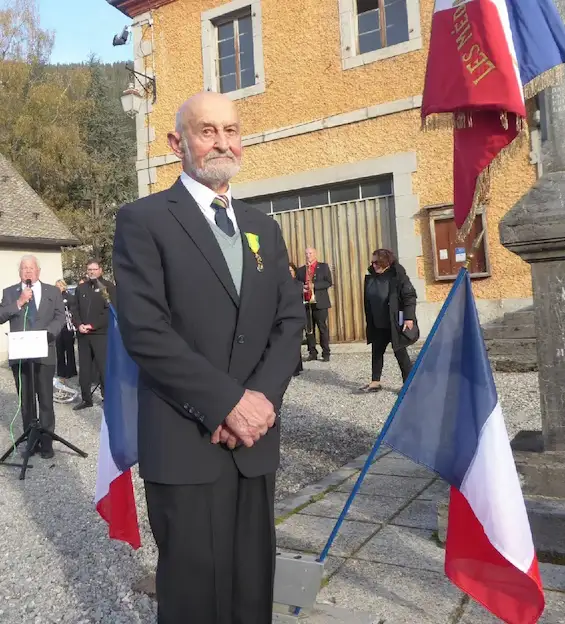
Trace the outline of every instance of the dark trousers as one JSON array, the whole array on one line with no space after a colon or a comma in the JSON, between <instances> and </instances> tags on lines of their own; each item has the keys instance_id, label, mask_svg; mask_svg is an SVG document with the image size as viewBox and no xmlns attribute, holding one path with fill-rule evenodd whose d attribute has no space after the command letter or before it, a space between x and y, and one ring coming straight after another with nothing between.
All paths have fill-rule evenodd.
<instances>
[{"instance_id":1,"label":"dark trousers","mask_svg":"<svg viewBox=\"0 0 565 624\"><path fill-rule=\"evenodd\" d=\"M34 364L35 373L34 377L35 389L35 397L31 397L31 363L27 361L21 361L21 373L19 364L11 365L15 381L17 393L20 393L20 378L21 380L21 409L24 432L32 422L33 404L37 397L39 405L38 414L41 427L54 433L55 427L55 416L53 404L53 378L55 374L55 365L50 365L38 363ZM43 450L48 450L52 448L52 439L44 433L40 441Z\"/></svg>"},{"instance_id":2,"label":"dark trousers","mask_svg":"<svg viewBox=\"0 0 565 624\"><path fill-rule=\"evenodd\" d=\"M91 384L94 378L94 362L100 379L102 394L104 390L106 357L107 347L107 334L93 334L89 335L79 334L78 340L79 360L79 382L81 390L82 400L86 402L92 402Z\"/></svg>"},{"instance_id":3,"label":"dark trousers","mask_svg":"<svg viewBox=\"0 0 565 624\"><path fill-rule=\"evenodd\" d=\"M145 482L149 520L159 551L156 579L159 624L271 624L275 559L274 500L275 474L248 479L242 476L231 458L221 475L215 483L194 485L167 485Z\"/></svg>"},{"instance_id":4,"label":"dark trousers","mask_svg":"<svg viewBox=\"0 0 565 624\"><path fill-rule=\"evenodd\" d=\"M77 375L74 345L74 332L64 328L58 336L56 341L57 359L57 375L65 379L73 377Z\"/></svg>"},{"instance_id":5,"label":"dark trousers","mask_svg":"<svg viewBox=\"0 0 565 624\"><path fill-rule=\"evenodd\" d=\"M318 309L315 304L306 304L307 320L307 344L310 355L317 355L316 342L316 336L315 329L318 328L319 334L319 343L321 347L323 356L330 356L329 337L329 331L327 323L328 319L328 309Z\"/></svg>"},{"instance_id":6,"label":"dark trousers","mask_svg":"<svg viewBox=\"0 0 565 624\"><path fill-rule=\"evenodd\" d=\"M389 343L391 343L391 330L386 328L380 329L375 329L374 339L372 343L372 381L380 381L383 367L384 360L383 356ZM410 373L412 366L410 358L405 347L394 352L402 374L403 381L405 381Z\"/></svg>"}]
</instances>

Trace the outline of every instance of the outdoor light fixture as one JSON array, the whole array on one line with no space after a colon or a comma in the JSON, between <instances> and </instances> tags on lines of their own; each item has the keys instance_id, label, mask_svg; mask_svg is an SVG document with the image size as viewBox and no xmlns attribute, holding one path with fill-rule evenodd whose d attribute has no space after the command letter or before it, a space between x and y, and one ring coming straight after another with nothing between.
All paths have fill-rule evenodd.
<instances>
[{"instance_id":1,"label":"outdoor light fixture","mask_svg":"<svg viewBox=\"0 0 565 624\"><path fill-rule=\"evenodd\" d=\"M156 102L156 82L155 78L140 73L136 71L130 66L126 65L126 67L132 76L133 79L128 88L123 93L121 97L122 107L125 113L130 117L134 117L139 113L143 99L150 94L152 95L152 103ZM136 88L133 80L137 81L143 90L143 94ZM137 77L140 76L146 80L143 82Z\"/></svg>"},{"instance_id":2,"label":"outdoor light fixture","mask_svg":"<svg viewBox=\"0 0 565 624\"><path fill-rule=\"evenodd\" d=\"M122 107L125 113L130 117L135 117L139 112L143 98L139 91L135 87L133 83L130 83L128 89L125 90L122 95L121 98Z\"/></svg>"}]
</instances>

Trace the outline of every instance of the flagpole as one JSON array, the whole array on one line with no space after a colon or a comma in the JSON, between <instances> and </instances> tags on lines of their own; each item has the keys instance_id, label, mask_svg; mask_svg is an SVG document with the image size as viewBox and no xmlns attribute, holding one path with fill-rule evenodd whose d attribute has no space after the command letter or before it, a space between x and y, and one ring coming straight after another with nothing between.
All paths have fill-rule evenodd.
<instances>
[{"instance_id":1,"label":"flagpole","mask_svg":"<svg viewBox=\"0 0 565 624\"><path fill-rule=\"evenodd\" d=\"M459 287L466 277L467 269L462 267L451 289L417 358L411 371L399 394L397 399L389 415L368 456L356 482L330 535L324 548L317 561L322 562L326 559L336 537L371 465L390 427L417 370L445 314L450 303ZM295 610L294 615L299 615L300 609L298 606Z\"/></svg>"},{"instance_id":2,"label":"flagpole","mask_svg":"<svg viewBox=\"0 0 565 624\"><path fill-rule=\"evenodd\" d=\"M468 255L467 260L464 266L466 270L470 270L471 265L473 260L485 234L484 228L478 235L475 239Z\"/></svg>"}]
</instances>

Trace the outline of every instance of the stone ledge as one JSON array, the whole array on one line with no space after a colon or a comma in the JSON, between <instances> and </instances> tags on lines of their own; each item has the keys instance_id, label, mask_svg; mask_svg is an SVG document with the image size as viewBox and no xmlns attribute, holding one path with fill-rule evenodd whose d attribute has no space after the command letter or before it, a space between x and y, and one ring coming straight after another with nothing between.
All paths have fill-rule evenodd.
<instances>
[{"instance_id":1,"label":"stone ledge","mask_svg":"<svg viewBox=\"0 0 565 624\"><path fill-rule=\"evenodd\" d=\"M527 496L539 496L565 500L565 452L553 451L538 452L515 450L513 453L523 492Z\"/></svg>"}]
</instances>

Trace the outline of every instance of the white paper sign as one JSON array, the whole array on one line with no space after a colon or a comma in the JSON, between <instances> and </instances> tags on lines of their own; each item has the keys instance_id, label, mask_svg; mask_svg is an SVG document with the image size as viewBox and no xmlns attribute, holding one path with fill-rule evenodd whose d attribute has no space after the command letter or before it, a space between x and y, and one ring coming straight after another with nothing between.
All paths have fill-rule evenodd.
<instances>
[{"instance_id":1,"label":"white paper sign","mask_svg":"<svg viewBox=\"0 0 565 624\"><path fill-rule=\"evenodd\" d=\"M446 249L440 249L439 252L439 256L440 260L447 260L448 258L448 250Z\"/></svg>"},{"instance_id":2,"label":"white paper sign","mask_svg":"<svg viewBox=\"0 0 565 624\"><path fill-rule=\"evenodd\" d=\"M10 332L8 335L8 356L10 360L31 359L47 357L48 353L47 330L41 330L39 331L30 331Z\"/></svg>"},{"instance_id":3,"label":"white paper sign","mask_svg":"<svg viewBox=\"0 0 565 624\"><path fill-rule=\"evenodd\" d=\"M456 248L455 251L455 258L456 262L465 262L466 260L466 255L465 248Z\"/></svg>"}]
</instances>

